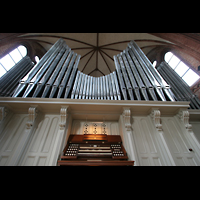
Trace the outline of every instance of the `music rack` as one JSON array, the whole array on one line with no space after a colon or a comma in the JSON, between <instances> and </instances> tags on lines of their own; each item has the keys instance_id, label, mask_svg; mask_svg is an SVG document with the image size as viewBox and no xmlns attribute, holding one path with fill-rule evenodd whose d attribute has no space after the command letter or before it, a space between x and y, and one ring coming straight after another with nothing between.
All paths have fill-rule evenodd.
<instances>
[{"instance_id":1,"label":"music rack","mask_svg":"<svg viewBox=\"0 0 200 200\"><path fill-rule=\"evenodd\" d=\"M118 135L95 134L94 134L86 134L82 135L70 135L68 141L68 142L63 151L63 155L61 156L61 160L58 161L58 166L132 166L134 165L134 161L128 161L128 157L125 149L122 143L121 137Z\"/></svg>"}]
</instances>

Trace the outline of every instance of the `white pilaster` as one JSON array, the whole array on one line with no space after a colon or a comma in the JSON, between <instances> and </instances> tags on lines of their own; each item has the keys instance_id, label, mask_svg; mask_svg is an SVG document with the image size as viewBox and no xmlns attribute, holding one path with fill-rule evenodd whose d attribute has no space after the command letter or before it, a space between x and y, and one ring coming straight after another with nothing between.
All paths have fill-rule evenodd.
<instances>
[{"instance_id":1,"label":"white pilaster","mask_svg":"<svg viewBox=\"0 0 200 200\"><path fill-rule=\"evenodd\" d=\"M62 142L63 140L65 135L66 129L67 116L68 106L61 106L60 113L60 120L59 127L56 137L54 148L53 147L51 158L49 164L51 166L56 166L57 164L57 160L62 149L61 150Z\"/></svg>"},{"instance_id":2,"label":"white pilaster","mask_svg":"<svg viewBox=\"0 0 200 200\"><path fill-rule=\"evenodd\" d=\"M161 120L161 113L159 109L157 108L152 108L151 111L150 115L153 120L155 126L157 131L158 131L161 141L159 139L159 144L161 148L162 153L164 156L162 157L164 157L167 164L167 165L171 165L176 166L175 162L174 161L170 151L168 147L167 143L165 139L164 134L162 127ZM168 161L169 159L170 161L170 162ZM166 154L167 152L167 156Z\"/></svg>"},{"instance_id":3,"label":"white pilaster","mask_svg":"<svg viewBox=\"0 0 200 200\"><path fill-rule=\"evenodd\" d=\"M191 142L191 146L196 149L196 152L199 157L200 160L200 145L192 129L192 125L190 124L189 123L189 112L188 110L180 109L177 115L177 117L181 120L184 127L186 131L186 136L189 140Z\"/></svg>"},{"instance_id":4,"label":"white pilaster","mask_svg":"<svg viewBox=\"0 0 200 200\"><path fill-rule=\"evenodd\" d=\"M6 116L8 112L8 110L5 106L1 106L3 107L0 107L0 123L3 121Z\"/></svg>"},{"instance_id":5,"label":"white pilaster","mask_svg":"<svg viewBox=\"0 0 200 200\"><path fill-rule=\"evenodd\" d=\"M137 159L136 149L134 141L132 129L131 122L131 112L130 107L123 107L122 119L123 119L122 127L124 131L123 132L125 133L123 133L125 137L126 143L127 144L128 144L130 151L130 156L129 154L130 160L136 161L134 163L134 166L137 166L137 162L138 158Z\"/></svg>"},{"instance_id":6,"label":"white pilaster","mask_svg":"<svg viewBox=\"0 0 200 200\"><path fill-rule=\"evenodd\" d=\"M34 127L35 120L38 113L38 111L37 106L30 106L28 110L28 120L26 124L26 127L24 131L23 136L20 141L8 164L10 166L16 166L18 163L23 153L26 146L33 131Z\"/></svg>"}]
</instances>

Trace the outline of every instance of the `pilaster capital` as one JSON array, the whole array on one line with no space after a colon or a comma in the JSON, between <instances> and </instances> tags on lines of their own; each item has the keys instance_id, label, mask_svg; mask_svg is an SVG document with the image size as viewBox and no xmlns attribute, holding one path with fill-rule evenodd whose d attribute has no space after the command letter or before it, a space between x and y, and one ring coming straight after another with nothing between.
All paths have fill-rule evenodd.
<instances>
[{"instance_id":1,"label":"pilaster capital","mask_svg":"<svg viewBox=\"0 0 200 200\"><path fill-rule=\"evenodd\" d=\"M192 130L192 126L193 125L189 124L189 111L188 110L184 110L180 109L177 115L178 115L179 119L181 119L181 121L183 121L185 128L189 131L190 131Z\"/></svg>"},{"instance_id":2,"label":"pilaster capital","mask_svg":"<svg viewBox=\"0 0 200 200\"><path fill-rule=\"evenodd\" d=\"M35 106L36 105L29 107L28 112L28 121L26 123L26 128L29 129L32 127L38 112L37 105Z\"/></svg>"},{"instance_id":3,"label":"pilaster capital","mask_svg":"<svg viewBox=\"0 0 200 200\"><path fill-rule=\"evenodd\" d=\"M130 107L123 107L123 113L122 113L125 123L125 127L127 130L128 131L132 130L131 129L131 125L130 121L131 113Z\"/></svg>"},{"instance_id":4,"label":"pilaster capital","mask_svg":"<svg viewBox=\"0 0 200 200\"><path fill-rule=\"evenodd\" d=\"M60 130L64 130L66 123L67 114L68 106L61 106L60 113L60 120L59 127L60 125Z\"/></svg>"},{"instance_id":5,"label":"pilaster capital","mask_svg":"<svg viewBox=\"0 0 200 200\"><path fill-rule=\"evenodd\" d=\"M157 108L152 108L151 110L151 114L150 115L152 118L154 122L154 124L158 131L162 131L161 117L161 113L159 109Z\"/></svg>"}]
</instances>

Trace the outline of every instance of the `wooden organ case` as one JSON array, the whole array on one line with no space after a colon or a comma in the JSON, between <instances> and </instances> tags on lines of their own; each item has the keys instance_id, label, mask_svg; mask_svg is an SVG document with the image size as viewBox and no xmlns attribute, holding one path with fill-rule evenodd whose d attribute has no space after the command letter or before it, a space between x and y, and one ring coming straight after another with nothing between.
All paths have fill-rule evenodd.
<instances>
[{"instance_id":1,"label":"wooden organ case","mask_svg":"<svg viewBox=\"0 0 200 200\"><path fill-rule=\"evenodd\" d=\"M58 161L58 166L132 166L134 165L134 161L128 161L128 159L126 151L122 143L121 137L118 135L95 134L85 134L83 135L70 135L66 146L63 151L63 155L61 156L61 160Z\"/></svg>"}]
</instances>

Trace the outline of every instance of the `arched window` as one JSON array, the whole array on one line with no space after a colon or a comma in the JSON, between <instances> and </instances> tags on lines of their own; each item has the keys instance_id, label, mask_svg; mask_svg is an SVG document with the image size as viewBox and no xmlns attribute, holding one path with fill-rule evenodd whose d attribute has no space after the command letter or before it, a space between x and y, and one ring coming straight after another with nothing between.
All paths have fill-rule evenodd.
<instances>
[{"instance_id":1,"label":"arched window","mask_svg":"<svg viewBox=\"0 0 200 200\"><path fill-rule=\"evenodd\" d=\"M26 47L25 47L21 45L20 45L2 58L0 60L0 77L2 76L8 71L17 63L24 57L27 55L27 51Z\"/></svg>"},{"instance_id":2,"label":"arched window","mask_svg":"<svg viewBox=\"0 0 200 200\"><path fill-rule=\"evenodd\" d=\"M198 74L197 74L185 64L177 57L172 53L171 52L167 52L164 57L165 60L169 65L183 80L190 86L192 86L200 77Z\"/></svg>"}]
</instances>

